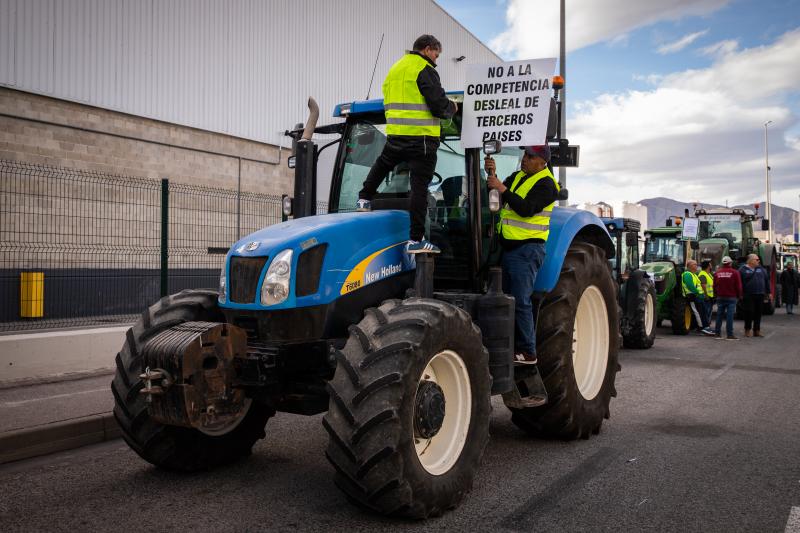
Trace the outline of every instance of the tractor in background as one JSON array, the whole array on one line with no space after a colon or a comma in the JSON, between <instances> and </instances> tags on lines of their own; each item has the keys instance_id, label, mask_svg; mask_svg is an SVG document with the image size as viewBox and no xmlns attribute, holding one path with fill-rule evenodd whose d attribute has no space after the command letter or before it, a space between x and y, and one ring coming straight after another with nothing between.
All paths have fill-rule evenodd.
<instances>
[{"instance_id":1,"label":"tractor in background","mask_svg":"<svg viewBox=\"0 0 800 533\"><path fill-rule=\"evenodd\" d=\"M341 103L333 114L344 121L316 128L317 106L310 100L311 115L304 129L288 132L295 140L295 196L284 198L284 213L294 219L259 230L230 246L217 290L190 290L166 297L151 307L131 329L117 359L117 372L112 384L115 417L129 446L147 461L162 468L189 471L212 468L248 456L254 443L265 436L265 424L278 411L303 415L325 414L321 422L330 437L326 455L333 467L335 483L351 501L385 515L419 518L435 516L459 505L472 486L488 439L492 395L502 395L516 425L531 436L565 440L590 438L609 416L618 364L619 323L616 286L607 261L615 257L615 246L602 221L587 211L558 207L553 209L546 258L536 280L534 299L539 366L547 397L542 405L526 407L533 371L513 363L514 299L502 293L494 223L499 205L490 205L480 150L461 146L460 115L443 123L437 166L429 190L429 237L443 252L434 259L424 253L415 258L404 251L409 229L409 178L407 169L397 167L380 186L371 212L356 212L357 192L386 141L383 101L379 99ZM327 215L316 215L316 166L319 149L311 138L315 133L339 136L325 146L337 147ZM494 155L500 177L519 169L520 149L504 148ZM569 147L554 125L554 98L548 132L556 164L564 163ZM463 93L450 93L451 100L463 103Z\"/></svg>"},{"instance_id":2,"label":"tractor in background","mask_svg":"<svg viewBox=\"0 0 800 533\"><path fill-rule=\"evenodd\" d=\"M670 321L673 334L686 335L691 331L693 318L691 310L682 292L681 276L685 269L686 262L691 258L697 245L696 241L690 243L682 240L681 218L670 216L665 227L651 228L645 232L645 246L644 263L641 268L653 277L656 294L657 322L659 327L664 319Z\"/></svg>"},{"instance_id":3,"label":"tractor in background","mask_svg":"<svg viewBox=\"0 0 800 533\"><path fill-rule=\"evenodd\" d=\"M762 266L769 272L770 282L770 294L765 296L763 304L763 314L773 315L776 305L778 266L778 258L776 246L771 243L764 243L754 236L753 223L760 220L762 230L767 230L770 222L757 214L758 204L755 204L755 210L736 208L722 208L696 209L694 214L699 219L699 242L698 261L710 259L714 269L720 264L723 256L731 256L734 268L738 268L745 263L748 255L753 253L759 256Z\"/></svg>"},{"instance_id":4,"label":"tractor in background","mask_svg":"<svg viewBox=\"0 0 800 533\"><path fill-rule=\"evenodd\" d=\"M657 309L656 305L657 297L653 276L640 268L639 251L639 233L642 226L638 220L626 218L602 218L602 219L614 241L616 250L615 256L611 261L613 271L619 287L619 303L621 308L620 327L624 347L642 349L650 348L654 343L656 332Z\"/></svg>"}]
</instances>

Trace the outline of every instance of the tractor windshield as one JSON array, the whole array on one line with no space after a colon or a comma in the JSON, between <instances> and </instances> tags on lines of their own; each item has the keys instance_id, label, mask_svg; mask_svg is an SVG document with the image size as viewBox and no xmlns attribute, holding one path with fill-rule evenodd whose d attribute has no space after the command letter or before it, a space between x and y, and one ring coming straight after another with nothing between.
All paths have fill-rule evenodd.
<instances>
[{"instance_id":1,"label":"tractor windshield","mask_svg":"<svg viewBox=\"0 0 800 533\"><path fill-rule=\"evenodd\" d=\"M468 276L469 232L469 188L465 154L458 133L450 131L441 142L437 155L437 162L434 175L428 187L428 210L426 220L426 234L432 242L442 249L441 255L437 259L436 269L437 275L457 279ZM360 190L373 164L380 154L386 142L385 126L382 115L373 122L366 119L351 124L345 132L342 157L340 167L338 191L334 186L332 204L338 212L355 211ZM373 208L405 208L410 189L409 171L407 166L400 164L391 171L380 185L373 203ZM503 179L520 168L521 151L517 148L507 148L495 156L498 178ZM491 218L488 209L488 194L485 184L486 174L481 171L483 197L481 201L483 208L482 218L488 225Z\"/></svg>"},{"instance_id":2,"label":"tractor windshield","mask_svg":"<svg viewBox=\"0 0 800 533\"><path fill-rule=\"evenodd\" d=\"M728 240L728 250L737 250L741 248L742 238L742 225L738 215L710 215L706 217L700 216L699 233L699 239L702 240L712 238L718 238Z\"/></svg>"},{"instance_id":3,"label":"tractor windshield","mask_svg":"<svg viewBox=\"0 0 800 533\"><path fill-rule=\"evenodd\" d=\"M672 261L678 264L684 264L684 258L685 244L678 236L672 235L664 235L650 234L647 241L646 248L646 262L661 261Z\"/></svg>"}]
</instances>

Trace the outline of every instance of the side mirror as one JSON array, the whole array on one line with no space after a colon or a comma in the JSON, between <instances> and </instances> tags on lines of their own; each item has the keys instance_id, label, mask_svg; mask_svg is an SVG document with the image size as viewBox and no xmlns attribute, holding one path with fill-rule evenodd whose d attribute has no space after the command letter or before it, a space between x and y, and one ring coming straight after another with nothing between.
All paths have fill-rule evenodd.
<instances>
[{"instance_id":1,"label":"side mirror","mask_svg":"<svg viewBox=\"0 0 800 533\"><path fill-rule=\"evenodd\" d=\"M762 219L761 224L761 230L764 231L768 231L769 229L769 220L767 219Z\"/></svg>"},{"instance_id":2,"label":"side mirror","mask_svg":"<svg viewBox=\"0 0 800 533\"><path fill-rule=\"evenodd\" d=\"M497 140L490 140L483 143L483 150L486 155L493 155L502 152L502 146L501 141Z\"/></svg>"},{"instance_id":3,"label":"side mirror","mask_svg":"<svg viewBox=\"0 0 800 533\"><path fill-rule=\"evenodd\" d=\"M697 241L692 240L691 242L690 240L690 248L693 250L698 250L699 248L699 242Z\"/></svg>"},{"instance_id":4,"label":"side mirror","mask_svg":"<svg viewBox=\"0 0 800 533\"><path fill-rule=\"evenodd\" d=\"M564 201L568 200L569 196L568 190L565 188L561 188L559 191L557 196L558 200L564 200Z\"/></svg>"},{"instance_id":5,"label":"side mirror","mask_svg":"<svg viewBox=\"0 0 800 533\"><path fill-rule=\"evenodd\" d=\"M636 233L632 232L627 232L626 235L626 246L631 247L638 246L638 236Z\"/></svg>"}]
</instances>

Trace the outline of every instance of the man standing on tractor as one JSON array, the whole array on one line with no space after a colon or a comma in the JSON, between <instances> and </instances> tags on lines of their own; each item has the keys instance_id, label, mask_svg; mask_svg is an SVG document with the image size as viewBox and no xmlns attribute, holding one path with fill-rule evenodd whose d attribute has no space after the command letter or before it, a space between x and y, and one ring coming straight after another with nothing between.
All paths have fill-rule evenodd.
<instances>
[{"instance_id":1,"label":"man standing on tractor","mask_svg":"<svg viewBox=\"0 0 800 533\"><path fill-rule=\"evenodd\" d=\"M722 258L721 265L714 276L716 286L717 302L717 314L715 332L715 338L721 339L721 328L723 317L726 322L726 328L727 340L739 340L734 334L733 323L737 300L742 298L742 286L741 277L738 271L732 268L732 260L728 255Z\"/></svg>"},{"instance_id":2,"label":"man standing on tractor","mask_svg":"<svg viewBox=\"0 0 800 533\"><path fill-rule=\"evenodd\" d=\"M704 305L705 295L699 278L697 274L697 262L693 260L688 260L686 270L682 275L682 292L691 310L696 322L696 330L700 333L710 335L714 334L709 325L706 315L698 310L698 303L700 308L704 309Z\"/></svg>"},{"instance_id":3,"label":"man standing on tractor","mask_svg":"<svg viewBox=\"0 0 800 533\"><path fill-rule=\"evenodd\" d=\"M763 337L760 330L763 303L765 295L770 293L770 286L769 273L759 264L760 260L757 254L749 254L745 265L740 266L739 270L742 280L744 296L743 303L745 326L745 337Z\"/></svg>"},{"instance_id":4,"label":"man standing on tractor","mask_svg":"<svg viewBox=\"0 0 800 533\"><path fill-rule=\"evenodd\" d=\"M701 269L698 273L698 277L700 281L705 298L701 303L703 308L702 310L705 316L705 323L710 326L714 300L714 279L712 269L712 264L710 260L706 259L701 262Z\"/></svg>"},{"instance_id":5,"label":"man standing on tractor","mask_svg":"<svg viewBox=\"0 0 800 533\"><path fill-rule=\"evenodd\" d=\"M502 263L504 292L515 297L515 361L519 364L536 364L535 328L531 298L536 277L545 257L545 244L549 235L550 216L558 196L559 186L548 166L550 159L550 151L547 145L525 147L519 171L510 175L502 182L497 178L495 161L487 156L485 163L488 187L500 191L503 207L500 212L497 230L503 251Z\"/></svg>"},{"instance_id":6,"label":"man standing on tractor","mask_svg":"<svg viewBox=\"0 0 800 533\"><path fill-rule=\"evenodd\" d=\"M442 50L441 44L433 35L422 35L413 43L413 51L409 52L393 65L383 83L383 90L387 141L381 154L373 165L359 194L357 211L370 211L372 199L376 193L379 185L398 163L406 162L410 171L410 239L406 249L408 253L440 253L439 248L424 238L428 188L437 162L437 152L440 142L440 119L450 118L457 110L457 105L446 97L436 70L436 61Z\"/></svg>"}]
</instances>

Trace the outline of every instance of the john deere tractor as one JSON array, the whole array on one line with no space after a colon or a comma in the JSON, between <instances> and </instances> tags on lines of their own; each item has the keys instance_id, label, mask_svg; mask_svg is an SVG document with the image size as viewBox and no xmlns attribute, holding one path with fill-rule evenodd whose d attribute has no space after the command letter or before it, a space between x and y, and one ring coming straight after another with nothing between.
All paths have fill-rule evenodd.
<instances>
[{"instance_id":1,"label":"john deere tractor","mask_svg":"<svg viewBox=\"0 0 800 533\"><path fill-rule=\"evenodd\" d=\"M616 251L615 258L611 260L615 277L619 286L619 303L621 308L620 327L624 347L644 349L652 347L656 334L656 306L657 296L652 275L640 268L639 253L639 232L642 226L638 220L623 218L607 218L602 218L615 243Z\"/></svg>"},{"instance_id":2,"label":"john deere tractor","mask_svg":"<svg viewBox=\"0 0 800 533\"><path fill-rule=\"evenodd\" d=\"M696 245L696 240L693 246L681 240L682 230L679 218L671 217L668 221L668 226L648 229L645 233L645 263L641 268L651 275L654 281L657 301L657 324L660 325L663 320L670 320L673 334L680 335L687 335L692 327L692 312L682 293L681 284L681 276L685 268L686 261L690 258Z\"/></svg>"},{"instance_id":3,"label":"john deere tractor","mask_svg":"<svg viewBox=\"0 0 800 533\"><path fill-rule=\"evenodd\" d=\"M744 264L749 253L758 255L762 266L769 272L770 282L770 294L765 294L762 313L770 315L774 313L777 293L778 259L777 250L774 244L762 242L754 236L753 223L760 220L762 230L768 229L769 222L757 214L758 204L755 211L748 209L732 208L697 209L694 214L699 220L699 260L709 259L715 267L719 265L723 256L729 256L733 259L735 269Z\"/></svg>"},{"instance_id":4,"label":"john deere tractor","mask_svg":"<svg viewBox=\"0 0 800 533\"><path fill-rule=\"evenodd\" d=\"M407 169L397 167L382 184L369 212L355 212L357 192L387 139L382 100L340 103L333 114L345 121L316 128L315 104L305 129L289 132L296 139L295 194L283 206L293 219L255 232L230 246L217 290L189 290L163 298L141 315L117 357L117 372L112 384L116 402L114 412L127 444L147 461L162 468L185 471L212 468L247 456L276 411L305 415L325 413L322 424L330 437L326 455L333 467L335 483L350 500L385 515L425 518L458 506L470 489L488 441L492 395L502 395L512 413L512 422L531 436L560 439L584 439L599 432L615 390L619 330L617 288L607 261L615 255L614 244L601 220L588 212L565 208L553 209L546 258L533 287L539 366L548 399L540 406L528 404L536 373L513 363L514 300L502 292L495 227L479 149L461 146L460 115L444 123L436 171L429 188L429 237L443 252L434 259L421 253L416 260L404 252L409 230ZM317 149L312 134L338 134L329 145L337 148L327 215L315 215ZM519 169L520 149L506 148L494 155L500 177ZM568 154L569 144L557 137L551 120L548 130L557 165ZM462 102L463 94L449 94L451 100Z\"/></svg>"}]
</instances>

